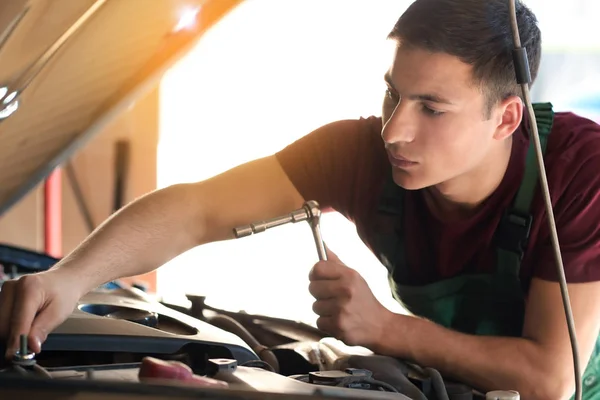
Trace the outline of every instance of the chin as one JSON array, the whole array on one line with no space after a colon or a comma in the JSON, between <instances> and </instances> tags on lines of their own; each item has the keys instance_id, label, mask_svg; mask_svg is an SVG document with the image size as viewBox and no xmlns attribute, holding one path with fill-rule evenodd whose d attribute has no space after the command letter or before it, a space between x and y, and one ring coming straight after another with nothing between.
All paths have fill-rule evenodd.
<instances>
[{"instance_id":1,"label":"chin","mask_svg":"<svg viewBox=\"0 0 600 400\"><path fill-rule=\"evenodd\" d=\"M394 168L392 172L393 179L396 184L406 190L419 190L424 188L430 185L428 181L417 175L409 173L405 171Z\"/></svg>"}]
</instances>

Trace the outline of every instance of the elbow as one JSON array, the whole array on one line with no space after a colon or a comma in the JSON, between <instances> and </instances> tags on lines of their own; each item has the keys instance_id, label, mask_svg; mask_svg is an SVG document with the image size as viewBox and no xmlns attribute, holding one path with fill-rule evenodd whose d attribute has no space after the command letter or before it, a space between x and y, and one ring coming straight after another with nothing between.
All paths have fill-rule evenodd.
<instances>
[{"instance_id":1,"label":"elbow","mask_svg":"<svg viewBox=\"0 0 600 400\"><path fill-rule=\"evenodd\" d=\"M520 392L521 398L535 400L569 400L573 395L575 391L575 385L574 372L570 369L565 368L561 371L551 372L540 369L541 374L535 374L536 378L529 379L521 384L522 389Z\"/></svg>"},{"instance_id":2,"label":"elbow","mask_svg":"<svg viewBox=\"0 0 600 400\"><path fill-rule=\"evenodd\" d=\"M563 374L561 379L556 379L555 383L551 385L551 389L553 391L548 393L551 395L548 399L567 400L572 398L575 392L576 387L575 380L575 375L573 369L569 369Z\"/></svg>"},{"instance_id":3,"label":"elbow","mask_svg":"<svg viewBox=\"0 0 600 400\"><path fill-rule=\"evenodd\" d=\"M569 400L575 392L575 374L573 366L572 359L568 353L556 349L538 345L533 345L526 353L527 355L519 372L518 390L522 399L543 400Z\"/></svg>"}]
</instances>

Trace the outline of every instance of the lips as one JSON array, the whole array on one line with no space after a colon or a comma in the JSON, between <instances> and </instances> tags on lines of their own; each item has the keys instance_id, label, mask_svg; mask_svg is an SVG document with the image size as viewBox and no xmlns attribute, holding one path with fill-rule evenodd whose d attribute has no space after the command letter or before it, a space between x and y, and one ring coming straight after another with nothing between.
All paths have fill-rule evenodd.
<instances>
[{"instance_id":1,"label":"lips","mask_svg":"<svg viewBox=\"0 0 600 400\"><path fill-rule=\"evenodd\" d=\"M409 159L398 154L393 154L388 152L389 156L395 160L403 162L413 163L417 163L416 162Z\"/></svg>"},{"instance_id":2,"label":"lips","mask_svg":"<svg viewBox=\"0 0 600 400\"><path fill-rule=\"evenodd\" d=\"M417 165L418 163L409 159L398 154L393 154L389 152L388 153L388 157L390 162L394 167L401 168L407 168L412 167Z\"/></svg>"}]
</instances>

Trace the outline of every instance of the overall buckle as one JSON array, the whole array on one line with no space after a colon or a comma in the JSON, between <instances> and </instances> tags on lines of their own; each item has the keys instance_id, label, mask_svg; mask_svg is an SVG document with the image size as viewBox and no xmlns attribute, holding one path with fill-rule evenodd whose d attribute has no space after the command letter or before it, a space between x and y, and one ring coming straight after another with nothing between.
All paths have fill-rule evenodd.
<instances>
[{"instance_id":1,"label":"overall buckle","mask_svg":"<svg viewBox=\"0 0 600 400\"><path fill-rule=\"evenodd\" d=\"M497 245L500 248L514 253L518 255L521 260L523 257L529 237L533 219L531 215L520 212L514 209L511 209L506 211L503 215L496 232L495 237Z\"/></svg>"}]
</instances>

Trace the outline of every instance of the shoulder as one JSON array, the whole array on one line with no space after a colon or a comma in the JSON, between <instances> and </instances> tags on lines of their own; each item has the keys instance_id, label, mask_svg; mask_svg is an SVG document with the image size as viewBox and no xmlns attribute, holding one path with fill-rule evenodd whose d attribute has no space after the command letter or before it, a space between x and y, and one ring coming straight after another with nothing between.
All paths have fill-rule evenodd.
<instances>
[{"instance_id":1,"label":"shoulder","mask_svg":"<svg viewBox=\"0 0 600 400\"><path fill-rule=\"evenodd\" d=\"M556 112L548 144L548 155L553 156L560 155L561 161L574 161L573 156L584 154L591 155L600 153L600 125L589 118L584 117L571 112Z\"/></svg>"},{"instance_id":2,"label":"shoulder","mask_svg":"<svg viewBox=\"0 0 600 400\"><path fill-rule=\"evenodd\" d=\"M380 136L382 123L380 118L372 116L367 118L347 119L335 121L324 125L316 129L295 141L276 153L276 157L284 170L294 183L302 181L310 177L301 175L311 174L326 178L328 174L345 172L350 173L354 170L362 167L378 158L378 153L384 153L383 143Z\"/></svg>"},{"instance_id":3,"label":"shoulder","mask_svg":"<svg viewBox=\"0 0 600 400\"><path fill-rule=\"evenodd\" d=\"M580 282L600 280L600 198L600 125L591 120L572 113L557 113L548 141L548 147L544 159L553 209L555 218L566 276L570 282ZM538 277L552 280L556 279L554 258L543 198L540 194L534 204L534 212L539 217L539 232L537 250L534 258Z\"/></svg>"},{"instance_id":4,"label":"shoulder","mask_svg":"<svg viewBox=\"0 0 600 400\"><path fill-rule=\"evenodd\" d=\"M371 116L367 118L348 119L331 122L318 128L287 146L276 154L277 159L290 179L305 199L316 199L324 208L332 208L348 216L360 207L361 199L358 193L371 181L373 176L379 174L385 166L385 151L381 137L381 129L382 125L380 117Z\"/></svg>"},{"instance_id":5,"label":"shoulder","mask_svg":"<svg viewBox=\"0 0 600 400\"><path fill-rule=\"evenodd\" d=\"M600 175L598 171L600 167L600 125L589 119L570 112L560 112L555 115L553 126L548 141L548 146L545 161L549 180L555 188L551 190L555 196L567 195L572 196L580 196L591 191L597 191L600 186Z\"/></svg>"},{"instance_id":6,"label":"shoulder","mask_svg":"<svg viewBox=\"0 0 600 400\"><path fill-rule=\"evenodd\" d=\"M382 123L380 117L371 116L369 117L362 117L354 119L347 119L337 120L323 125L308 133L285 148L296 147L317 141L322 144L326 143L344 141L346 146L351 146L357 141L372 140L380 135Z\"/></svg>"}]
</instances>

